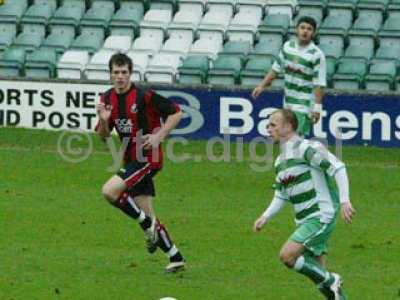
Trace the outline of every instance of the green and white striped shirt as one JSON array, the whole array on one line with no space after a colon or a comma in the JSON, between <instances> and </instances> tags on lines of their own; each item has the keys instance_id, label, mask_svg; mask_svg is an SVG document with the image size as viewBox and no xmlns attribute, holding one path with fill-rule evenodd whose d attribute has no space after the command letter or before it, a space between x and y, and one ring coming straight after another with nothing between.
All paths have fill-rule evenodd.
<instances>
[{"instance_id":1,"label":"green and white striped shirt","mask_svg":"<svg viewBox=\"0 0 400 300\"><path fill-rule=\"evenodd\" d=\"M277 59L272 66L272 70L277 73L284 72L285 86L285 92L284 107L294 111L307 114L311 113L315 102L314 86L326 87L326 63L325 56L321 50L312 42L307 47L300 47L296 40L286 41L282 48Z\"/></svg>"},{"instance_id":2,"label":"green and white striped shirt","mask_svg":"<svg viewBox=\"0 0 400 300\"><path fill-rule=\"evenodd\" d=\"M322 223L329 223L334 219L339 206L339 198L336 183L333 177L338 170L345 167L344 163L339 160L324 147L321 143L302 139L296 136L284 144L281 149L281 154L276 158L275 165L276 179L274 196L282 200L291 202L294 206L296 223L301 224L306 220L315 217L319 218Z\"/></svg>"}]
</instances>

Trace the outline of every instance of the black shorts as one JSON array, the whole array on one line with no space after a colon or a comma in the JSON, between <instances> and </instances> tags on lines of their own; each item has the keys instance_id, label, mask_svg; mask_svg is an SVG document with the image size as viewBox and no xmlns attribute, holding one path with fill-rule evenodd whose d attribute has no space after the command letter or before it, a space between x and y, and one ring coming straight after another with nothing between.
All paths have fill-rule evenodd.
<instances>
[{"instance_id":1,"label":"black shorts","mask_svg":"<svg viewBox=\"0 0 400 300\"><path fill-rule=\"evenodd\" d=\"M125 166L118 171L117 175L123 179L128 188L127 187L127 192L133 197L141 195L155 196L155 188L153 180L153 176L160 170L155 168L154 168L151 163L141 162L136 161L132 161L125 164Z\"/></svg>"}]
</instances>

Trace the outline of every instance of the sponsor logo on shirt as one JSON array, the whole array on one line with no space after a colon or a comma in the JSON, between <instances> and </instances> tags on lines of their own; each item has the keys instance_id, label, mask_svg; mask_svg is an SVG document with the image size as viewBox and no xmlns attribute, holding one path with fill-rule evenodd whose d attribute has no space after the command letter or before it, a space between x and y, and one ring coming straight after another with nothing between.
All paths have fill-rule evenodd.
<instances>
[{"instance_id":1,"label":"sponsor logo on shirt","mask_svg":"<svg viewBox=\"0 0 400 300\"><path fill-rule=\"evenodd\" d=\"M131 120L129 119L115 119L115 125L118 131L125 134L133 132L132 131L133 125Z\"/></svg>"}]
</instances>

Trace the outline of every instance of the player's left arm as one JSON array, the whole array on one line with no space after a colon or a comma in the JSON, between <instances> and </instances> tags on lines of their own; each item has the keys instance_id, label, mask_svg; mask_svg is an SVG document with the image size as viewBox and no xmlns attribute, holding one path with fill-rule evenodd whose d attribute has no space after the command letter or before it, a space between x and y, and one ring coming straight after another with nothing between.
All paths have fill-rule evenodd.
<instances>
[{"instance_id":1,"label":"player's left arm","mask_svg":"<svg viewBox=\"0 0 400 300\"><path fill-rule=\"evenodd\" d=\"M166 98L156 93L151 93L151 104L164 120L164 122L161 126L157 132L150 134L144 135L144 142L143 147L146 149L153 147L157 147L168 135L178 124L182 117L182 113L178 105L172 102Z\"/></svg>"},{"instance_id":2,"label":"player's left arm","mask_svg":"<svg viewBox=\"0 0 400 300\"><path fill-rule=\"evenodd\" d=\"M324 89L326 86L326 62L325 55L320 51L314 64L314 68L313 69L314 73L313 78L314 91L315 101L312 113L311 114L311 119L314 125L319 121L322 110L322 105L324 94Z\"/></svg>"},{"instance_id":3,"label":"player's left arm","mask_svg":"<svg viewBox=\"0 0 400 300\"><path fill-rule=\"evenodd\" d=\"M315 143L312 147L311 144L306 150L304 154L304 158L311 166L322 170L325 174L334 178L339 191L339 197L341 208L341 213L343 218L346 223L351 223L355 213L355 211L351 203L349 193L349 181L345 164L335 156L326 149L323 145L319 143Z\"/></svg>"}]
</instances>

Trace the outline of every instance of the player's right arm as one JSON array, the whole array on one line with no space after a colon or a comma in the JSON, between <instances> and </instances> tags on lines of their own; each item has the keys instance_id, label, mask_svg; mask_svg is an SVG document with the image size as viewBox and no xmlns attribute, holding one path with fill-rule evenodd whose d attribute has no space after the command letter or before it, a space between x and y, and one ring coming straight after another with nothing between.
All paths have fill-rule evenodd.
<instances>
[{"instance_id":1,"label":"player's right arm","mask_svg":"<svg viewBox=\"0 0 400 300\"><path fill-rule=\"evenodd\" d=\"M283 208L287 201L287 197L286 196L283 192L279 190L275 190L275 193L273 198L270 204L267 208L261 215L258 219L256 219L253 226L253 230L256 232L260 231L265 224L272 218Z\"/></svg>"},{"instance_id":2,"label":"player's right arm","mask_svg":"<svg viewBox=\"0 0 400 300\"><path fill-rule=\"evenodd\" d=\"M265 89L271 85L273 81L282 70L283 60L284 59L283 50L281 50L279 54L277 59L273 64L272 69L268 72L264 78L256 87L252 92L252 96L253 98L257 98L264 90Z\"/></svg>"},{"instance_id":3,"label":"player's right arm","mask_svg":"<svg viewBox=\"0 0 400 300\"><path fill-rule=\"evenodd\" d=\"M108 137L110 136L110 133L112 129L110 125L112 106L110 105L106 105L104 102L103 98L101 98L100 103L96 105L96 112L98 116L99 120L97 125L96 127L96 131L100 137L103 141Z\"/></svg>"}]
</instances>

